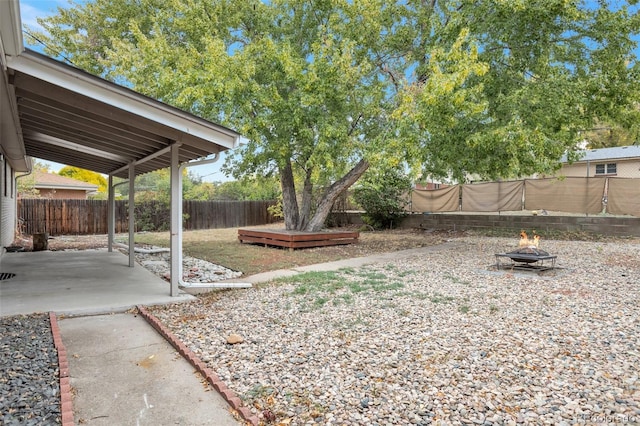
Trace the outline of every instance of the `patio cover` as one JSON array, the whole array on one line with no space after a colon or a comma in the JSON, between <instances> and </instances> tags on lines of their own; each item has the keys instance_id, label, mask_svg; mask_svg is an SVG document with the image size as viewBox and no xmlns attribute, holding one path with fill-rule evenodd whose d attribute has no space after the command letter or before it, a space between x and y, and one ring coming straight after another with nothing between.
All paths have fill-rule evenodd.
<instances>
[{"instance_id":1,"label":"patio cover","mask_svg":"<svg viewBox=\"0 0 640 426\"><path fill-rule=\"evenodd\" d=\"M128 165L135 163L136 175L171 166L171 156L168 149L175 141L180 143L179 163L183 163L234 147L239 135L235 132L149 98L123 87L109 82L30 50L26 50L17 56L7 57L9 81L14 90L26 155L82 168L109 175L128 178Z\"/></svg>"},{"instance_id":2,"label":"patio cover","mask_svg":"<svg viewBox=\"0 0 640 426\"><path fill-rule=\"evenodd\" d=\"M113 177L130 178L130 198L133 192L132 180L137 175L168 167L172 168L172 270L176 257L174 247L181 247L173 240L181 238L180 204L181 200L181 183L179 166L237 146L241 137L238 133L105 80L31 50L24 49L18 0L0 0L0 76L1 130L0 139L5 157L16 171L27 171L30 167L29 156L87 169ZM130 202L130 228L133 228L133 206ZM172 273L172 295L177 290ZM134 247L130 236L130 250ZM114 191L110 187L110 199ZM131 267L133 257L130 252Z\"/></svg>"}]
</instances>

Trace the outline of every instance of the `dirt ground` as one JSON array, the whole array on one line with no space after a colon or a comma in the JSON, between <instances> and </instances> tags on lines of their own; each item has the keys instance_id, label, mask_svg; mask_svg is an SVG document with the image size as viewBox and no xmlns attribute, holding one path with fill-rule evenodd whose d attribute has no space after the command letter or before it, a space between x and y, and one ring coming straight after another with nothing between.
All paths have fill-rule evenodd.
<instances>
[{"instance_id":1,"label":"dirt ground","mask_svg":"<svg viewBox=\"0 0 640 426\"><path fill-rule=\"evenodd\" d=\"M464 236L464 232L433 230L403 230L368 231L360 233L360 240L358 244L346 245L332 248L339 248L344 255L363 256L374 253L388 252L431 245L452 238ZM48 249L52 251L69 250L85 250L106 248L108 244L107 235L63 235L59 236L50 236L48 242ZM206 232L205 240L216 241L236 241L237 228L226 228L201 231L185 231L184 240L186 246L190 241L197 242L201 241ZM30 235L15 239L14 246L20 246L26 251L32 251L32 240ZM145 241L151 235L152 240L157 239L156 235L163 235L163 233L138 233L136 237L136 243L140 240ZM117 234L115 238L117 242L125 243L128 238L128 234ZM314 252L323 248L315 248Z\"/></svg>"},{"instance_id":2,"label":"dirt ground","mask_svg":"<svg viewBox=\"0 0 640 426\"><path fill-rule=\"evenodd\" d=\"M242 272L244 276L280 269L284 269L375 254L436 245L446 241L478 233L469 231L453 231L409 229L378 231L360 231L359 241L354 244L293 250L265 246L258 244L241 244L238 240L238 228L227 228L193 231L185 231L183 235L183 251L185 255L220 265L232 270ZM48 250L81 250L107 248L107 235L88 235L68 236L52 236L48 241ZM169 247L169 233L141 233L135 235L136 245L145 246ZM600 240L604 237L580 233L557 233L553 235L544 235L544 239ZM498 236L505 237L512 236L515 246L519 238L518 232L488 230L480 234L489 238ZM32 249L31 237L16 240L15 244L27 251ZM120 243L127 243L128 234L117 234L116 241ZM278 224L261 227L277 229ZM356 228L342 228L352 231Z\"/></svg>"},{"instance_id":3,"label":"dirt ground","mask_svg":"<svg viewBox=\"0 0 640 426\"><path fill-rule=\"evenodd\" d=\"M249 244L240 244L237 237L237 228L217 229L193 231L185 231L183 235L183 247L186 255L205 260L248 275L272 270L365 256L378 253L388 252L434 245L464 235L460 232L413 230L361 231L359 241L354 244L293 250ZM107 248L107 235L66 235L64 236L51 236L48 241L48 249L52 251L65 250L82 250ZM165 233L138 233L135 237L137 245L169 247L169 232ZM26 252L32 250L32 242L30 236L16 240L15 245L23 247ZM125 243L129 236L125 234L120 234L115 236L117 242Z\"/></svg>"},{"instance_id":4,"label":"dirt ground","mask_svg":"<svg viewBox=\"0 0 640 426\"><path fill-rule=\"evenodd\" d=\"M68 235L63 236L50 236L48 242L48 249L52 251L71 250L85 250L103 248L107 248L107 235ZM32 240L31 236L23 236L16 239L12 245L22 247L26 251L31 251L33 246Z\"/></svg>"}]
</instances>

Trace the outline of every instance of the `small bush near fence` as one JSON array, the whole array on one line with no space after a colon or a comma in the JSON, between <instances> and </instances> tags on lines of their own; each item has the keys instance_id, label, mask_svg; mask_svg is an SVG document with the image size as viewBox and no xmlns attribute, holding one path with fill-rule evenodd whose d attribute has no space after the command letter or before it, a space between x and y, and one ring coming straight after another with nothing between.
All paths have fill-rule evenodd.
<instances>
[{"instance_id":1,"label":"small bush near fence","mask_svg":"<svg viewBox=\"0 0 640 426\"><path fill-rule=\"evenodd\" d=\"M107 218L108 212L108 202L104 200L67 200L45 199L23 199L18 201L19 232L29 235L36 233L46 232L52 235L106 234L108 230ZM261 225L280 221L268 212L268 207L274 205L277 201L183 201L183 229L188 230L236 227ZM147 202L135 204L135 231L167 231L170 226L170 207L162 202ZM117 200L115 204L115 233L128 232L128 201Z\"/></svg>"}]
</instances>

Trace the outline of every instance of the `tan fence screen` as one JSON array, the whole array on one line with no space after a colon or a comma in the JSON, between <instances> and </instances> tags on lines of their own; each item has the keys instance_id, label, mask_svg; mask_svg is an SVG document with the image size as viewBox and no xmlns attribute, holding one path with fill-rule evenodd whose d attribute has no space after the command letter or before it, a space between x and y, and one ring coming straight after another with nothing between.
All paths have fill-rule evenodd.
<instances>
[{"instance_id":1,"label":"tan fence screen","mask_svg":"<svg viewBox=\"0 0 640 426\"><path fill-rule=\"evenodd\" d=\"M462 211L476 212L515 211L522 210L522 201L524 185L524 181L509 181L507 182L492 182L464 185L462 187Z\"/></svg>"},{"instance_id":2,"label":"tan fence screen","mask_svg":"<svg viewBox=\"0 0 640 426\"><path fill-rule=\"evenodd\" d=\"M461 210L467 212L484 212L517 211L522 210L522 201L524 197L524 210L539 210L544 209L556 212L587 214L600 214L603 209L602 201L608 181L607 202L607 213L618 215L627 215L640 216L640 179L592 177L567 177L563 179L550 178L544 179L528 179L524 181L489 182L464 185L458 185L436 190L412 190L411 195L411 212L446 212L459 211L461 201Z\"/></svg>"},{"instance_id":3,"label":"tan fence screen","mask_svg":"<svg viewBox=\"0 0 640 426\"><path fill-rule=\"evenodd\" d=\"M455 185L446 188L433 190L413 190L411 196L412 205L411 206L411 211L416 212L444 212L459 211L459 185Z\"/></svg>"},{"instance_id":4,"label":"tan fence screen","mask_svg":"<svg viewBox=\"0 0 640 426\"><path fill-rule=\"evenodd\" d=\"M529 210L542 209L566 212L596 214L602 212L602 200L604 193L605 179L595 178L568 177L561 180L553 178L549 179L529 179L525 181L525 209Z\"/></svg>"},{"instance_id":5,"label":"tan fence screen","mask_svg":"<svg viewBox=\"0 0 640 426\"><path fill-rule=\"evenodd\" d=\"M640 179L608 178L608 195L607 212L611 214L625 214L629 215L640 216Z\"/></svg>"}]
</instances>

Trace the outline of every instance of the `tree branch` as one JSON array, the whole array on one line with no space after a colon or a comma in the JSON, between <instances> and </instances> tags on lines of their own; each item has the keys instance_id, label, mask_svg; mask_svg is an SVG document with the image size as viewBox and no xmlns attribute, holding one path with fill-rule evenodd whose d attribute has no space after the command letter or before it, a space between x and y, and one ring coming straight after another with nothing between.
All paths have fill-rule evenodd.
<instances>
[{"instance_id":1,"label":"tree branch","mask_svg":"<svg viewBox=\"0 0 640 426\"><path fill-rule=\"evenodd\" d=\"M341 194L355 183L366 171L369 167L369 162L362 158L351 170L340 179L332 184L328 189L317 209L313 217L307 226L306 231L314 232L319 230L323 227L326 220L336 199Z\"/></svg>"}]
</instances>

